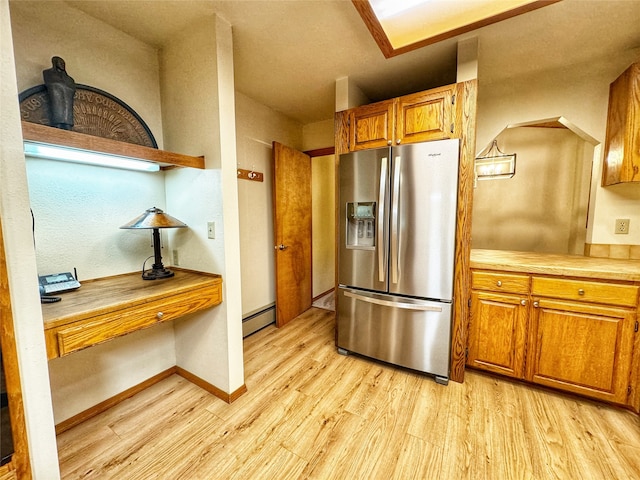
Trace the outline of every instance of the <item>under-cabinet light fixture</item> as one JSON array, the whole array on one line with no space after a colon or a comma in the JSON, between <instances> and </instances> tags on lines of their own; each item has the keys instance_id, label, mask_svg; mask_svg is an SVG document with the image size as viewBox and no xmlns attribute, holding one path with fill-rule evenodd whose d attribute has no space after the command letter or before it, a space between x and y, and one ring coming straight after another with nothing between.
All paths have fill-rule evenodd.
<instances>
[{"instance_id":1,"label":"under-cabinet light fixture","mask_svg":"<svg viewBox=\"0 0 640 480\"><path fill-rule=\"evenodd\" d=\"M152 172L159 171L161 167L157 164L133 158L83 150L68 147L29 141L24 141L24 154L31 157L37 158L101 166L113 168Z\"/></svg>"}]
</instances>

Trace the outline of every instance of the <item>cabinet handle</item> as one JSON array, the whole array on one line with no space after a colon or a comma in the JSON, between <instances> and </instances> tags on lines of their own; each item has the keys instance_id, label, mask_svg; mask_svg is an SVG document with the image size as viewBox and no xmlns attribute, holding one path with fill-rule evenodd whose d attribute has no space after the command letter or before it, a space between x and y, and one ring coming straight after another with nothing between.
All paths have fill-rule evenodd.
<instances>
[{"instance_id":1,"label":"cabinet handle","mask_svg":"<svg viewBox=\"0 0 640 480\"><path fill-rule=\"evenodd\" d=\"M586 293L585 292L584 289L579 289L578 292L579 295L582 296Z\"/></svg>"},{"instance_id":2,"label":"cabinet handle","mask_svg":"<svg viewBox=\"0 0 640 480\"><path fill-rule=\"evenodd\" d=\"M520 303L522 306L526 306L527 302L525 299L522 299L520 302Z\"/></svg>"},{"instance_id":3,"label":"cabinet handle","mask_svg":"<svg viewBox=\"0 0 640 480\"><path fill-rule=\"evenodd\" d=\"M538 301L534 301L533 304L534 307L537 308L539 307L539 303Z\"/></svg>"},{"instance_id":4,"label":"cabinet handle","mask_svg":"<svg viewBox=\"0 0 640 480\"><path fill-rule=\"evenodd\" d=\"M497 286L500 287L502 286L502 283L499 279L496 283Z\"/></svg>"},{"instance_id":5,"label":"cabinet handle","mask_svg":"<svg viewBox=\"0 0 640 480\"><path fill-rule=\"evenodd\" d=\"M163 317L163 312L158 312L156 315L157 319L161 320Z\"/></svg>"}]
</instances>

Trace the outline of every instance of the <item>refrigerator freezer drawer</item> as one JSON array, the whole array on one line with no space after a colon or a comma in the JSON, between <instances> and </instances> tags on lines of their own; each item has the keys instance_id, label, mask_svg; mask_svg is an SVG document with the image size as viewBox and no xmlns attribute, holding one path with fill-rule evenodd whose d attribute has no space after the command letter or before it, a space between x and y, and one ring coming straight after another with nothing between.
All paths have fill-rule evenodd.
<instances>
[{"instance_id":1,"label":"refrigerator freezer drawer","mask_svg":"<svg viewBox=\"0 0 640 480\"><path fill-rule=\"evenodd\" d=\"M337 344L339 348L397 365L442 377L449 378L451 318L451 303L426 301L361 291L344 288L339 288L337 323Z\"/></svg>"}]
</instances>

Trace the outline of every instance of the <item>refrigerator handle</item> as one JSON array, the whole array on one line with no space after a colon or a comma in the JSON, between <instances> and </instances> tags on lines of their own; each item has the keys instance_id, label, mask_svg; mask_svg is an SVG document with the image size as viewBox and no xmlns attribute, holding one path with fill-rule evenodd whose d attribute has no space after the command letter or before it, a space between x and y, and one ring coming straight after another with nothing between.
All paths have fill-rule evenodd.
<instances>
[{"instance_id":1,"label":"refrigerator handle","mask_svg":"<svg viewBox=\"0 0 640 480\"><path fill-rule=\"evenodd\" d=\"M399 251L400 247L399 240L399 224L400 220L399 215L399 200L400 182L401 156L396 156L394 163L393 188L392 192L391 215L391 238L390 242L391 258L391 282L397 285L399 276Z\"/></svg>"},{"instance_id":2,"label":"refrigerator handle","mask_svg":"<svg viewBox=\"0 0 640 480\"><path fill-rule=\"evenodd\" d=\"M369 303L378 305L411 310L442 312L442 307L427 305L394 301L381 299L358 294L347 290L348 291L344 291L344 296Z\"/></svg>"},{"instance_id":3,"label":"refrigerator handle","mask_svg":"<svg viewBox=\"0 0 640 480\"><path fill-rule=\"evenodd\" d=\"M378 262L379 282L385 282L386 277L385 244L384 240L385 224L384 219L386 190L386 180L388 175L387 171L388 167L388 157L383 157L381 161L381 165L379 189L377 220L377 250Z\"/></svg>"}]
</instances>

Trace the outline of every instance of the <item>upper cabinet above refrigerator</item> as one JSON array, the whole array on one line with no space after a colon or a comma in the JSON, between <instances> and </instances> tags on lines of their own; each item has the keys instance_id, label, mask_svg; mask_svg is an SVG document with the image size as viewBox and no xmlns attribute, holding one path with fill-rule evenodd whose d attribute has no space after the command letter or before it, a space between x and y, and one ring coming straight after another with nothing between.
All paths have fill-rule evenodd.
<instances>
[{"instance_id":1,"label":"upper cabinet above refrigerator","mask_svg":"<svg viewBox=\"0 0 640 480\"><path fill-rule=\"evenodd\" d=\"M454 138L459 136L460 122L456 122L456 84L404 96L351 109L346 112L343 147L338 146L338 153L343 153L387 146Z\"/></svg>"}]
</instances>

